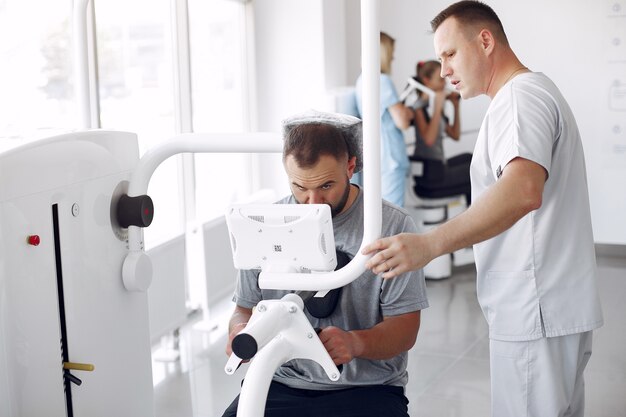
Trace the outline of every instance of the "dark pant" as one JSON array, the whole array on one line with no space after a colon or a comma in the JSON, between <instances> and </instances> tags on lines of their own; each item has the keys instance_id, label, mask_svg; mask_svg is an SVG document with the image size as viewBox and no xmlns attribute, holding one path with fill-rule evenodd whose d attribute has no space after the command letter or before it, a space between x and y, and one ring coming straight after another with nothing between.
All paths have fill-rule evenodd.
<instances>
[{"instance_id":1,"label":"dark pant","mask_svg":"<svg viewBox=\"0 0 626 417\"><path fill-rule=\"evenodd\" d=\"M294 389L280 383L272 381L269 390L264 417L318 417L325 416L348 417L408 417L408 400L404 395L402 387L382 385L368 386L329 391ZM224 412L223 417L236 417L239 395Z\"/></svg>"}]
</instances>

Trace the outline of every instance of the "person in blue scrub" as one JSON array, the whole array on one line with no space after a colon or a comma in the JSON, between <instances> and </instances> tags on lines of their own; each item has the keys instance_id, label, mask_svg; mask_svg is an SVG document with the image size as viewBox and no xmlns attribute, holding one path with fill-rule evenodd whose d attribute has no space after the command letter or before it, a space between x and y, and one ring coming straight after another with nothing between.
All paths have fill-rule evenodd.
<instances>
[{"instance_id":1,"label":"person in blue scrub","mask_svg":"<svg viewBox=\"0 0 626 417\"><path fill-rule=\"evenodd\" d=\"M409 167L409 162L402 130L408 128L414 116L413 110L405 105L400 101L395 87L389 75L391 71L391 63L393 59L395 40L386 33L380 32L380 60L381 64L380 87L380 113L381 119L380 130L381 174L381 192L382 198L400 207L404 205L404 196ZM356 83L357 110L362 118L362 75L360 75Z\"/></svg>"}]
</instances>

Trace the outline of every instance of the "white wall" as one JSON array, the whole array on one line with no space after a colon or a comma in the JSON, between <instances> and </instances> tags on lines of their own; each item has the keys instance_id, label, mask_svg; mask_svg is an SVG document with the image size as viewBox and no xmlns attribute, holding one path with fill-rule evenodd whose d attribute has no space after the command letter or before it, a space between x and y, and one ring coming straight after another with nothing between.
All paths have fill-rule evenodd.
<instances>
[{"instance_id":1,"label":"white wall","mask_svg":"<svg viewBox=\"0 0 626 417\"><path fill-rule=\"evenodd\" d=\"M322 19L321 1L257 0L253 3L254 11L254 38L255 44L258 127L260 131L280 132L280 121L290 115L314 107L323 88L324 72L324 63L321 57L323 52ZM283 173L280 155L261 155L258 159L263 176L260 180L260 187L276 189L281 194L286 193L286 178Z\"/></svg>"},{"instance_id":2,"label":"white wall","mask_svg":"<svg viewBox=\"0 0 626 417\"><path fill-rule=\"evenodd\" d=\"M498 0L493 6L502 9L501 16L511 42L523 62L533 70L543 72L554 80L568 100L576 116L583 140L586 156L595 240L599 243L626 244L626 142L626 1L604 0L599 1L577 0L529 0L522 5ZM621 99L611 89L615 82L621 83ZM618 38L621 45L614 45Z\"/></svg>"},{"instance_id":3,"label":"white wall","mask_svg":"<svg viewBox=\"0 0 626 417\"><path fill-rule=\"evenodd\" d=\"M254 31L257 78L258 129L262 131L280 131L280 121L289 116L313 108L319 110L330 110L328 91L351 82L346 79L346 67L345 4L343 0L255 0L253 4L255 25ZM260 187L275 189L279 195L289 193L280 155L263 155L258 158L263 177L260 182Z\"/></svg>"},{"instance_id":4,"label":"white wall","mask_svg":"<svg viewBox=\"0 0 626 417\"><path fill-rule=\"evenodd\" d=\"M347 79L347 61L346 57L348 46L346 32L346 7L344 1L330 0L323 0L323 12L322 31L324 38L324 48L323 55L325 72L324 73L324 85L327 90L331 90L336 88L345 86L353 82Z\"/></svg>"}]
</instances>

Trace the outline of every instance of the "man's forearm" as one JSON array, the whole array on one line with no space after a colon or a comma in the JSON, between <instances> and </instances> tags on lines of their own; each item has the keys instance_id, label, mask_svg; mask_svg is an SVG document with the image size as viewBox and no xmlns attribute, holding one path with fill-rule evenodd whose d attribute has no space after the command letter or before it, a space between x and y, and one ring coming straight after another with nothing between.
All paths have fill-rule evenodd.
<instances>
[{"instance_id":1,"label":"man's forearm","mask_svg":"<svg viewBox=\"0 0 626 417\"><path fill-rule=\"evenodd\" d=\"M384 321L369 329L350 331L355 339L355 357L366 359L376 360L389 359L403 352L410 350L415 343L420 323L420 311L410 313L386 318L385 317Z\"/></svg>"},{"instance_id":2,"label":"man's forearm","mask_svg":"<svg viewBox=\"0 0 626 417\"><path fill-rule=\"evenodd\" d=\"M432 242L435 249L435 257L461 249L494 237L507 230L527 214L541 206L541 197L545 180L545 170L533 162L519 159L512 162L507 166L501 178L472 204L466 211L425 235Z\"/></svg>"},{"instance_id":3,"label":"man's forearm","mask_svg":"<svg viewBox=\"0 0 626 417\"><path fill-rule=\"evenodd\" d=\"M251 315L251 311L249 312L242 309L237 309L232 315L229 321L229 334L235 330L240 331L247 324L250 319Z\"/></svg>"}]
</instances>

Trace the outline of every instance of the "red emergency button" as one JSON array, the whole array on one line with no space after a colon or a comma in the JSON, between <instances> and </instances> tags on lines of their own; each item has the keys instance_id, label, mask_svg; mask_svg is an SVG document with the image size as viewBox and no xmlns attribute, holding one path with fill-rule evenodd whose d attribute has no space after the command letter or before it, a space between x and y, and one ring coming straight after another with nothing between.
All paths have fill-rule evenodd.
<instances>
[{"instance_id":1,"label":"red emergency button","mask_svg":"<svg viewBox=\"0 0 626 417\"><path fill-rule=\"evenodd\" d=\"M38 246L40 243L40 237L37 235L29 235L27 239L28 244L35 246Z\"/></svg>"}]
</instances>

